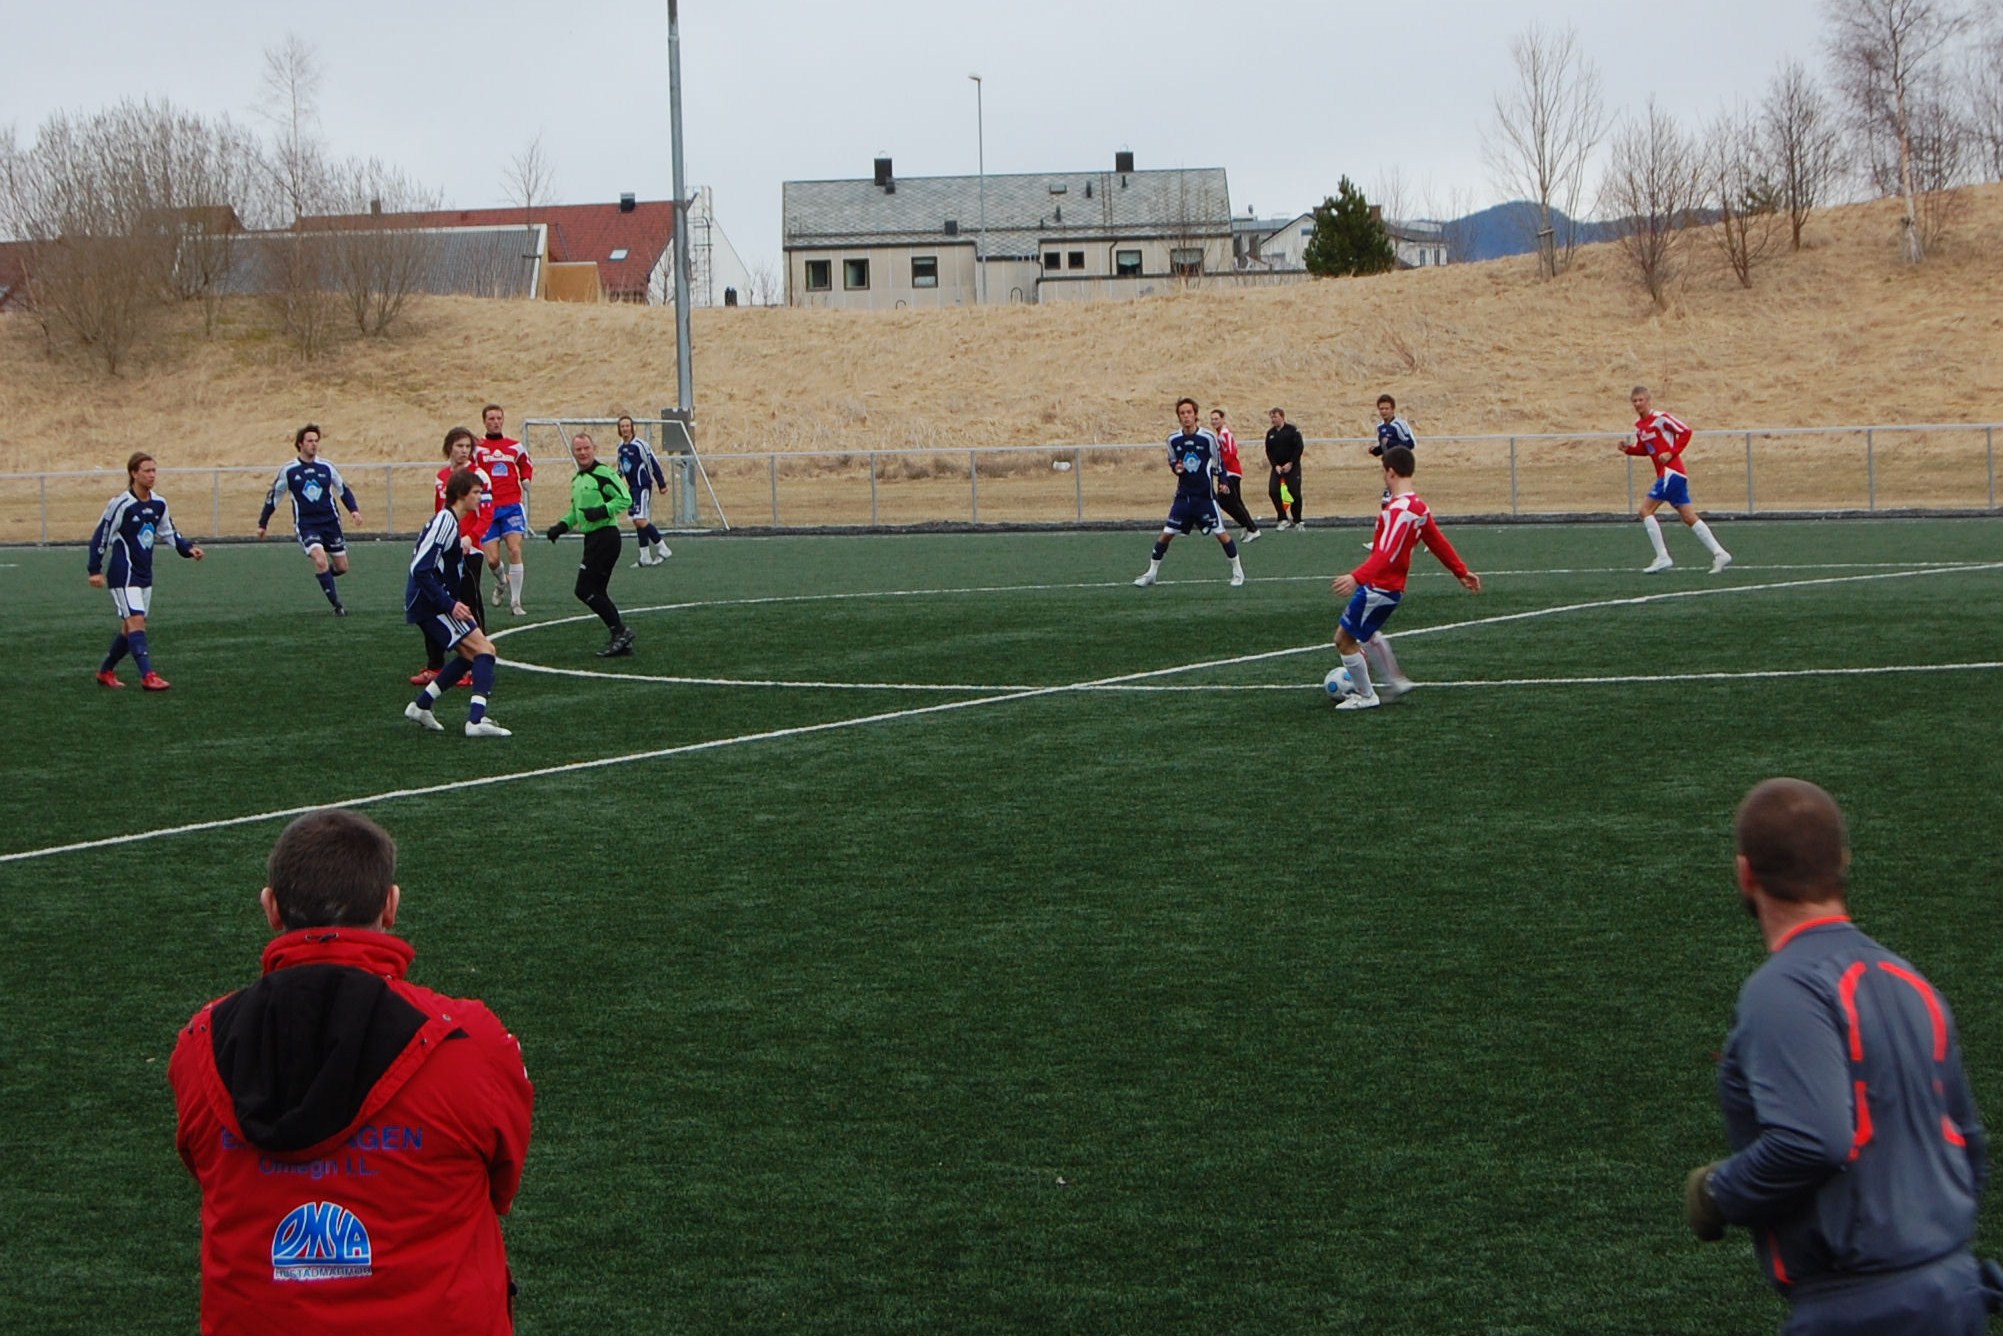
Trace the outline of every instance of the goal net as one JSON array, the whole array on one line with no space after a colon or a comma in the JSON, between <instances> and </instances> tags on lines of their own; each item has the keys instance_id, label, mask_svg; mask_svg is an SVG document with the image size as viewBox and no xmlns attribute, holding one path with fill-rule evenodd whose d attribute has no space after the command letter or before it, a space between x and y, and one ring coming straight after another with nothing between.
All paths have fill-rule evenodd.
<instances>
[{"instance_id":1,"label":"goal net","mask_svg":"<svg viewBox=\"0 0 2003 1336\"><path fill-rule=\"evenodd\" d=\"M730 528L686 422L671 418L645 418L633 417L636 439L646 441L658 458L667 484L653 488L653 523L666 530L681 531ZM616 417L533 417L521 421L522 441L540 471L540 481L546 483L567 477L573 437L582 432L592 437L598 459L616 469L619 441ZM532 522L545 525L560 517L566 504L564 487L532 486L531 494L542 492Z\"/></svg>"}]
</instances>

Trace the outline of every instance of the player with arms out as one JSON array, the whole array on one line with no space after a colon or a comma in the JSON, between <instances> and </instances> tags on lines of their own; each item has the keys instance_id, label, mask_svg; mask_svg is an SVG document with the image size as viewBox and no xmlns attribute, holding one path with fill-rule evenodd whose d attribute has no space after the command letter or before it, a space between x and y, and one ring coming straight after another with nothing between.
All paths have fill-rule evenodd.
<instances>
[{"instance_id":1,"label":"player with arms out","mask_svg":"<svg viewBox=\"0 0 2003 1336\"><path fill-rule=\"evenodd\" d=\"M505 599L513 615L524 615L523 598L524 570L522 552L523 536L529 532L522 484L533 480L534 466L525 448L517 441L504 435L505 412L499 405L490 403L482 409L485 437L476 444L473 461L490 479L493 501L492 519L481 543L487 564L497 577L492 603L499 608ZM499 555L504 542L509 557L504 570Z\"/></svg>"},{"instance_id":2,"label":"player with arms out","mask_svg":"<svg viewBox=\"0 0 2003 1336\"><path fill-rule=\"evenodd\" d=\"M295 433L295 459L280 469L269 492L258 521L257 539L265 539L270 521L282 498L290 497L297 541L314 566L317 579L336 616L345 616L347 611L336 589L335 580L350 569L345 540L335 500L337 495L358 524L362 519L354 494L331 464L318 458L322 430L310 422Z\"/></svg>"},{"instance_id":3,"label":"player with arms out","mask_svg":"<svg viewBox=\"0 0 2003 1336\"><path fill-rule=\"evenodd\" d=\"M660 564L673 555L660 531L651 521L651 494L656 486L665 489L667 480L657 457L646 440L636 436L633 418L622 415L615 424L620 443L617 449L616 466L621 478L626 482L632 503L629 513L639 545L639 557L635 565L643 567Z\"/></svg>"},{"instance_id":4,"label":"player with arms out","mask_svg":"<svg viewBox=\"0 0 2003 1336\"><path fill-rule=\"evenodd\" d=\"M1719 543L1690 501L1687 471L1681 457L1693 434L1691 428L1668 412L1653 411L1650 390L1638 384L1631 391L1631 403L1637 414L1635 443L1618 447L1625 455L1649 457L1655 468L1656 479L1640 509L1640 517L1656 556L1643 573L1659 573L1673 567L1655 513L1666 501L1712 555L1711 574L1720 573L1732 563L1733 557Z\"/></svg>"},{"instance_id":5,"label":"player with arms out","mask_svg":"<svg viewBox=\"0 0 2003 1336\"><path fill-rule=\"evenodd\" d=\"M512 734L486 714L496 675L496 650L461 597L463 561L475 560L461 549L461 525L480 508L481 489L478 476L467 468L454 472L445 487L446 505L436 513L415 544L406 587L406 619L454 656L404 711L405 717L428 731L444 731L432 710L441 696L469 671L474 682L465 733L469 737L506 737Z\"/></svg>"},{"instance_id":6,"label":"player with arms out","mask_svg":"<svg viewBox=\"0 0 2003 1336\"><path fill-rule=\"evenodd\" d=\"M1353 693L1337 703L1338 710L1374 709L1384 700L1372 687L1368 664L1373 660L1385 675L1385 695L1395 699L1413 686L1403 675L1382 629L1401 602L1414 549L1422 541L1468 591L1479 594L1483 584L1457 553L1414 488L1415 457L1408 447L1392 446L1382 456L1384 481L1392 499L1380 509L1370 555L1362 565L1332 582L1333 593L1349 600L1335 634L1335 643L1353 684Z\"/></svg>"},{"instance_id":7,"label":"player with arms out","mask_svg":"<svg viewBox=\"0 0 2003 1336\"><path fill-rule=\"evenodd\" d=\"M102 686L121 689L125 684L115 675L116 666L129 651L140 671L142 688L149 691L165 691L172 685L152 669L147 634L155 546L163 539L172 543L179 556L200 561L204 550L177 532L170 520L166 501L152 490L158 470L153 455L137 451L128 460L128 488L112 499L92 536L86 567L91 588L110 588L121 627L95 677Z\"/></svg>"},{"instance_id":8,"label":"player with arms out","mask_svg":"<svg viewBox=\"0 0 2003 1336\"><path fill-rule=\"evenodd\" d=\"M1223 468L1217 438L1197 426L1199 407L1194 399L1184 397L1177 402L1176 411L1181 430L1167 440L1169 461L1177 480L1177 491L1168 517L1153 548L1149 568L1132 582L1140 588L1155 585L1168 546L1176 536L1189 533L1193 527L1218 539L1232 567L1231 586L1242 586L1245 578L1237 546L1231 538L1219 509L1214 480Z\"/></svg>"}]
</instances>

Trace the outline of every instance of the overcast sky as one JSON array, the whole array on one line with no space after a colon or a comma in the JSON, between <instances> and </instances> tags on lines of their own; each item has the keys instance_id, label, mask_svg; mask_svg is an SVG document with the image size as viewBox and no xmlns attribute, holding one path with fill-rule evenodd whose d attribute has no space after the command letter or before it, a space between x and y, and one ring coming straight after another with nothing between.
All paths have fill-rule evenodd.
<instances>
[{"instance_id":1,"label":"overcast sky","mask_svg":"<svg viewBox=\"0 0 2003 1336\"><path fill-rule=\"evenodd\" d=\"M679 7L686 184L713 187L718 220L747 263L779 262L781 182L868 176L874 155L892 156L899 176L973 174L978 148L975 72L983 76L986 170L1001 173L1109 169L1116 149L1131 148L1140 168L1224 167L1234 212L1287 217L1320 201L1345 173L1372 193L1396 173L1411 213L1484 206L1502 199L1481 155L1495 92L1511 82L1508 41L1530 23L1573 28L1600 71L1610 109L1640 108L1649 95L1693 125L1736 97L1757 98L1779 61L1792 55L1821 71L1821 0L1431 0L1423 5L1280 0L1245 5L1187 0L1026 0L972 5L941 0L683 0ZM27 142L51 110L96 110L127 96L166 98L182 108L255 122L265 51L293 33L315 50L321 67L320 130L334 156L382 157L463 207L506 204L508 164L538 135L555 167L555 200L568 203L672 196L666 0L187 0L76 0L9 7L0 124Z\"/></svg>"}]
</instances>

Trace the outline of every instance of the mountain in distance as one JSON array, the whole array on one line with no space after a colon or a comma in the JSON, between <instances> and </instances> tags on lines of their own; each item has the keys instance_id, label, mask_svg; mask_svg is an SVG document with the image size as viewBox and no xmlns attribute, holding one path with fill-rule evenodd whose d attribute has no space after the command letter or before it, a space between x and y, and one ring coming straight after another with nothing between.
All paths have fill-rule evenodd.
<instances>
[{"instance_id":1,"label":"mountain in distance","mask_svg":"<svg viewBox=\"0 0 2003 1336\"><path fill-rule=\"evenodd\" d=\"M1535 252L1538 212L1534 202L1519 200L1499 204L1442 224L1447 234L1454 263L1481 261ZM1615 223L1579 221L1579 244L1612 240L1618 235ZM1567 220L1563 211L1553 208L1553 223L1562 238Z\"/></svg>"}]
</instances>

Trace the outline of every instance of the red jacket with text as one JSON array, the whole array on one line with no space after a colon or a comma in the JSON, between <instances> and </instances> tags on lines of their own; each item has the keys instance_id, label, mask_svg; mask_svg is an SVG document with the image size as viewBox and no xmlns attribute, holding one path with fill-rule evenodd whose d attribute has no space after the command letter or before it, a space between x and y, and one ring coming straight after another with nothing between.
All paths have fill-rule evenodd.
<instances>
[{"instance_id":1,"label":"red jacket with text","mask_svg":"<svg viewBox=\"0 0 2003 1336\"><path fill-rule=\"evenodd\" d=\"M530 1135L533 1094L516 1039L481 1002L444 996L405 980L414 949L386 933L350 927L290 931L265 947L261 981L201 1008L181 1032L169 1071L178 1106L177 1149L202 1190L202 1333L234 1333L415 1332L488 1336L512 1331L511 1283L500 1224L517 1191Z\"/></svg>"}]
</instances>

